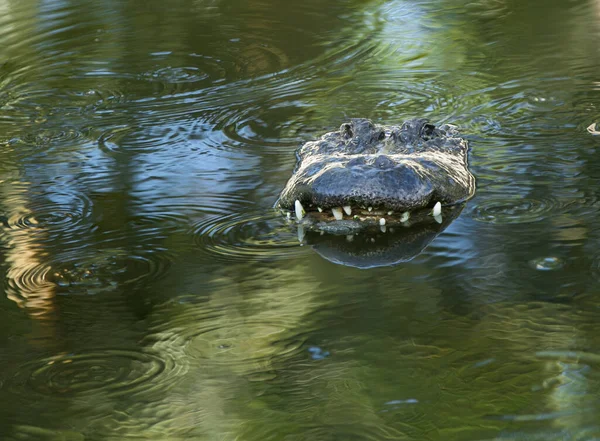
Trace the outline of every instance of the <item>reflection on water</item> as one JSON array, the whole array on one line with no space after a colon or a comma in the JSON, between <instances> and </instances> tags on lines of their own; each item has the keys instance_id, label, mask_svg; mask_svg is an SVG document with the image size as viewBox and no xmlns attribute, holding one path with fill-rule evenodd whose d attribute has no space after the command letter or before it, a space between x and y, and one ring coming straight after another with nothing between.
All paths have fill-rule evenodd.
<instances>
[{"instance_id":1,"label":"reflection on water","mask_svg":"<svg viewBox=\"0 0 600 441\"><path fill-rule=\"evenodd\" d=\"M447 440L586 440L599 438L600 310L595 294L600 286L599 209L600 164L597 158L598 91L600 11L597 1L429 1L290 1L188 0L146 3L0 0L0 270L4 295L0 300L0 432L5 440L275 440L390 439ZM456 217L430 229L335 237L299 233L271 208L295 164L294 149L351 117L364 117L388 125L416 116L458 125L472 146L470 163L478 181L477 194Z\"/></svg>"},{"instance_id":2,"label":"reflection on water","mask_svg":"<svg viewBox=\"0 0 600 441\"><path fill-rule=\"evenodd\" d=\"M357 232L353 231L346 235L336 234L323 235L312 231L307 234L307 241L316 252L324 258L331 262L343 265L365 269L386 266L392 266L412 260L417 256L460 215L464 206L446 207L443 216L432 217L429 210L422 210L418 212L413 212L409 219L394 226L367 227ZM299 230L303 227L298 225Z\"/></svg>"}]
</instances>

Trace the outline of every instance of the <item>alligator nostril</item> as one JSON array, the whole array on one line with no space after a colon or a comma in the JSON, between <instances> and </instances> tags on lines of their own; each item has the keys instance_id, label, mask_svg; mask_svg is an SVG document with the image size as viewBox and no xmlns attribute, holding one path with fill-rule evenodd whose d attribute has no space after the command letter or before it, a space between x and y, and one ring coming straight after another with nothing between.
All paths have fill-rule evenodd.
<instances>
[{"instance_id":1,"label":"alligator nostril","mask_svg":"<svg viewBox=\"0 0 600 441\"><path fill-rule=\"evenodd\" d=\"M387 156L383 155L380 155L375 159L374 164L377 168L385 169L394 167L394 163L392 159Z\"/></svg>"},{"instance_id":2,"label":"alligator nostril","mask_svg":"<svg viewBox=\"0 0 600 441\"><path fill-rule=\"evenodd\" d=\"M386 135L384 131L381 131L378 137L378 140L381 141L384 139L385 139Z\"/></svg>"}]
</instances>

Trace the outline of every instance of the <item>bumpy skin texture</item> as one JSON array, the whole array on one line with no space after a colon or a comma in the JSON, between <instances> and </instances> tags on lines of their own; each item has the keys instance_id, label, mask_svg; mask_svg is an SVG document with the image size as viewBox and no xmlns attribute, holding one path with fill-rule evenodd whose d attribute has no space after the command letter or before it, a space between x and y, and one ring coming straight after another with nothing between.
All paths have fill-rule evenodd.
<instances>
[{"instance_id":1,"label":"bumpy skin texture","mask_svg":"<svg viewBox=\"0 0 600 441\"><path fill-rule=\"evenodd\" d=\"M447 125L436 127L423 119L408 120L401 126L379 126L366 119L353 119L348 123L343 123L339 131L325 134L318 140L306 143L297 152L298 163L294 172L281 194L277 204L280 208L293 210L295 201L299 200L306 209L314 210L318 207L326 209L348 205L355 207L370 207L388 210L404 211L433 206L438 201L445 205L454 204L469 199L475 192L475 179L468 169L468 146L466 141L459 137L454 127Z\"/></svg>"}]
</instances>

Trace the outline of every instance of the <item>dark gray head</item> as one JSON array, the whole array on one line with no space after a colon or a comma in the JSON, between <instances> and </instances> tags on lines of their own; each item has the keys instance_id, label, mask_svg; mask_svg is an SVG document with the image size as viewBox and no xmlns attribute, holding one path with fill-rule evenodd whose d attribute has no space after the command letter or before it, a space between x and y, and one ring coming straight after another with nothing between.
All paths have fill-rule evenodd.
<instances>
[{"instance_id":1,"label":"dark gray head","mask_svg":"<svg viewBox=\"0 0 600 441\"><path fill-rule=\"evenodd\" d=\"M278 201L279 208L293 210L296 199L300 202L306 211L327 210L344 206L359 209L370 207L376 210L411 211L420 208L431 207L439 201L443 206L468 200L475 192L475 179L468 169L467 153L468 147L467 142L458 136L456 129L449 125L435 126L422 119L407 120L400 126L379 126L366 119L354 119L342 125L339 131L325 134L319 140L308 142L297 151L298 162L296 169L283 190Z\"/></svg>"}]
</instances>

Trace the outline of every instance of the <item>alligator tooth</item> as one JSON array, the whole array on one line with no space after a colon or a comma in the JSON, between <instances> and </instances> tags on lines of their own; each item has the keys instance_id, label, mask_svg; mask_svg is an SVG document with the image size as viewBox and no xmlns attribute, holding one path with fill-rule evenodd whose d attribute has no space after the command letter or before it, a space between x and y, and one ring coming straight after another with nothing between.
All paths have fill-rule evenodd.
<instances>
[{"instance_id":1,"label":"alligator tooth","mask_svg":"<svg viewBox=\"0 0 600 441\"><path fill-rule=\"evenodd\" d=\"M291 218L291 214L292 213L288 212L286 214L287 219L290 220Z\"/></svg>"},{"instance_id":2,"label":"alligator tooth","mask_svg":"<svg viewBox=\"0 0 600 441\"><path fill-rule=\"evenodd\" d=\"M347 235L346 238L347 242L352 242L354 240L354 236L350 234L351 235Z\"/></svg>"},{"instance_id":3,"label":"alligator tooth","mask_svg":"<svg viewBox=\"0 0 600 441\"><path fill-rule=\"evenodd\" d=\"M370 212L373 210L372 206L369 206L368 209L369 213Z\"/></svg>"},{"instance_id":4,"label":"alligator tooth","mask_svg":"<svg viewBox=\"0 0 600 441\"><path fill-rule=\"evenodd\" d=\"M347 205L349 206L343 206L343 209L346 214L350 216L352 212L351 206Z\"/></svg>"},{"instance_id":5,"label":"alligator tooth","mask_svg":"<svg viewBox=\"0 0 600 441\"><path fill-rule=\"evenodd\" d=\"M407 211L401 215L400 221L403 222L403 223L408 221L410 217L410 213Z\"/></svg>"},{"instance_id":6,"label":"alligator tooth","mask_svg":"<svg viewBox=\"0 0 600 441\"><path fill-rule=\"evenodd\" d=\"M332 208L332 213L336 220L338 220L338 221L343 219L343 216L342 209L338 207L336 208Z\"/></svg>"},{"instance_id":7,"label":"alligator tooth","mask_svg":"<svg viewBox=\"0 0 600 441\"><path fill-rule=\"evenodd\" d=\"M385 218L380 218L379 223L382 227L383 226L387 223L386 222Z\"/></svg>"},{"instance_id":8,"label":"alligator tooth","mask_svg":"<svg viewBox=\"0 0 600 441\"><path fill-rule=\"evenodd\" d=\"M298 237L298 241L302 244L303 241L305 236L304 226L302 225L298 225L298 229L297 231Z\"/></svg>"},{"instance_id":9,"label":"alligator tooth","mask_svg":"<svg viewBox=\"0 0 600 441\"><path fill-rule=\"evenodd\" d=\"M317 207L318 211L321 212L323 211L321 207Z\"/></svg>"},{"instance_id":10,"label":"alligator tooth","mask_svg":"<svg viewBox=\"0 0 600 441\"><path fill-rule=\"evenodd\" d=\"M380 227L380 231L383 233L386 233L387 229L385 225L381 225Z\"/></svg>"},{"instance_id":11,"label":"alligator tooth","mask_svg":"<svg viewBox=\"0 0 600 441\"><path fill-rule=\"evenodd\" d=\"M441 215L435 215L433 216L437 223L441 224L443 220Z\"/></svg>"},{"instance_id":12,"label":"alligator tooth","mask_svg":"<svg viewBox=\"0 0 600 441\"><path fill-rule=\"evenodd\" d=\"M433 216L438 216L441 214L442 208L441 203L439 202L437 202L434 207L432 211Z\"/></svg>"},{"instance_id":13,"label":"alligator tooth","mask_svg":"<svg viewBox=\"0 0 600 441\"><path fill-rule=\"evenodd\" d=\"M390 216L394 215L393 214L393 211L388 211L387 215L388 214Z\"/></svg>"},{"instance_id":14,"label":"alligator tooth","mask_svg":"<svg viewBox=\"0 0 600 441\"><path fill-rule=\"evenodd\" d=\"M305 213L305 211L302 205L299 200L296 200L295 203L295 212L296 218L301 221Z\"/></svg>"}]
</instances>

